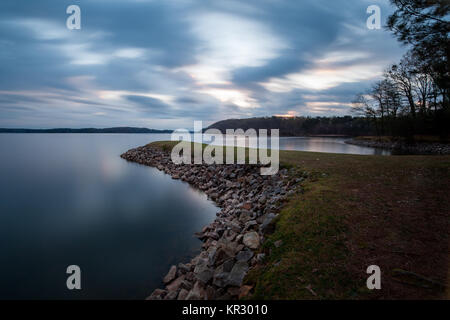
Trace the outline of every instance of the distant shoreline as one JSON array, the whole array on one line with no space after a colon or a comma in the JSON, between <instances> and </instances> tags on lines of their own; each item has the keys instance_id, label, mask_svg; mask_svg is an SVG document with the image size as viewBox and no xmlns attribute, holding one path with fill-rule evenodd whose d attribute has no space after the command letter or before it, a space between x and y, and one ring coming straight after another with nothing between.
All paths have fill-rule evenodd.
<instances>
[{"instance_id":1,"label":"distant shoreline","mask_svg":"<svg viewBox=\"0 0 450 320\"><path fill-rule=\"evenodd\" d=\"M348 140L345 142L348 144L368 147L375 148L379 148L388 149L392 151L394 155L450 155L450 144L448 143L427 142L407 143L403 141L387 141L371 140L360 138Z\"/></svg>"},{"instance_id":2,"label":"distant shoreline","mask_svg":"<svg viewBox=\"0 0 450 320\"><path fill-rule=\"evenodd\" d=\"M114 127L112 128L83 128L77 129L65 128L43 129L32 129L20 128L14 129L4 128L0 128L0 133L121 133L125 134L130 133L161 133L165 134L172 133L174 130L161 130L144 128L126 127Z\"/></svg>"},{"instance_id":3,"label":"distant shoreline","mask_svg":"<svg viewBox=\"0 0 450 320\"><path fill-rule=\"evenodd\" d=\"M116 134L135 134L139 133L146 134L170 134L174 132L174 130L161 130L144 128L124 127L119 127L115 128L84 128L78 129L66 128L44 129L31 129L19 128L15 129L5 128L0 128L0 133L32 133L30 134L41 133L66 133L70 134L75 133L75 134L82 133L90 133L97 134L101 133ZM312 137L335 138L352 138L352 136L339 134L309 134L305 135L280 135L280 137ZM194 134L193 130L188 133Z\"/></svg>"}]
</instances>

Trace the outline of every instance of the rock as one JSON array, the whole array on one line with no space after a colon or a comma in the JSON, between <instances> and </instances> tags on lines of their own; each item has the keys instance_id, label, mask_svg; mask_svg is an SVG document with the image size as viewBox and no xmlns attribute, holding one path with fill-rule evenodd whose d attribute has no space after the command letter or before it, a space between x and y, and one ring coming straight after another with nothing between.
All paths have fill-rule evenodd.
<instances>
[{"instance_id":1,"label":"rock","mask_svg":"<svg viewBox=\"0 0 450 320\"><path fill-rule=\"evenodd\" d=\"M253 231L245 234L244 234L243 240L243 244L252 249L256 249L259 247L260 243L259 234Z\"/></svg>"},{"instance_id":2,"label":"rock","mask_svg":"<svg viewBox=\"0 0 450 320\"><path fill-rule=\"evenodd\" d=\"M266 202L266 196L264 195L259 198L259 203L260 203L262 204Z\"/></svg>"},{"instance_id":3,"label":"rock","mask_svg":"<svg viewBox=\"0 0 450 320\"><path fill-rule=\"evenodd\" d=\"M217 299L219 300L230 300L233 298L227 293L224 294Z\"/></svg>"},{"instance_id":4,"label":"rock","mask_svg":"<svg viewBox=\"0 0 450 320\"><path fill-rule=\"evenodd\" d=\"M195 277L194 273L192 272L188 272L186 275L186 280L188 281L192 281L190 282L194 281Z\"/></svg>"},{"instance_id":5,"label":"rock","mask_svg":"<svg viewBox=\"0 0 450 320\"><path fill-rule=\"evenodd\" d=\"M222 273L215 274L213 280L213 284L218 287L224 287L227 285L228 281L229 273L227 272L220 272Z\"/></svg>"},{"instance_id":6,"label":"rock","mask_svg":"<svg viewBox=\"0 0 450 320\"><path fill-rule=\"evenodd\" d=\"M238 296L240 292L240 288L238 287L230 287L227 289L227 293L232 297L236 297Z\"/></svg>"},{"instance_id":7,"label":"rock","mask_svg":"<svg viewBox=\"0 0 450 320\"><path fill-rule=\"evenodd\" d=\"M276 215L272 213L268 213L264 218L262 223L260 227L261 232L264 234L268 234L273 232L275 228L275 227L272 223L272 222L276 217Z\"/></svg>"},{"instance_id":8,"label":"rock","mask_svg":"<svg viewBox=\"0 0 450 320\"><path fill-rule=\"evenodd\" d=\"M233 251L229 250L225 250L224 248L219 248L216 253L214 263L215 261L215 265L219 265L221 264L225 261L229 259L233 256Z\"/></svg>"},{"instance_id":9,"label":"rock","mask_svg":"<svg viewBox=\"0 0 450 320\"><path fill-rule=\"evenodd\" d=\"M177 291L180 287L185 278L185 275L183 275L174 280L166 286L166 289L170 292Z\"/></svg>"},{"instance_id":10,"label":"rock","mask_svg":"<svg viewBox=\"0 0 450 320\"><path fill-rule=\"evenodd\" d=\"M205 259L202 259L196 266L194 270L195 278L205 284L210 280L212 279L213 275L213 271L208 265L209 260Z\"/></svg>"},{"instance_id":11,"label":"rock","mask_svg":"<svg viewBox=\"0 0 450 320\"><path fill-rule=\"evenodd\" d=\"M250 292L253 287L248 285L243 285L245 286L241 286L239 292L239 299L241 299L248 296Z\"/></svg>"},{"instance_id":12,"label":"rock","mask_svg":"<svg viewBox=\"0 0 450 320\"><path fill-rule=\"evenodd\" d=\"M190 293L185 289L181 289L178 295L177 301L178 300L185 300L187 296Z\"/></svg>"},{"instance_id":13,"label":"rock","mask_svg":"<svg viewBox=\"0 0 450 320\"><path fill-rule=\"evenodd\" d=\"M159 289L155 289L152 294L148 297L147 296L147 300L162 300L167 293L167 291L165 290Z\"/></svg>"},{"instance_id":14,"label":"rock","mask_svg":"<svg viewBox=\"0 0 450 320\"><path fill-rule=\"evenodd\" d=\"M170 282L175 278L177 269L176 266L172 265L170 269L166 276L163 278L163 282L166 284Z\"/></svg>"},{"instance_id":15,"label":"rock","mask_svg":"<svg viewBox=\"0 0 450 320\"><path fill-rule=\"evenodd\" d=\"M121 155L123 159L155 167L177 179L185 181L205 193L220 206L220 211L216 213L217 218L196 235L203 241L201 253L189 263L171 267L164 279L167 290L156 289L152 295L152 299L229 299L248 295L252 287L244 286L238 290L248 270L250 262L252 266L264 259L264 254L258 254L255 258L253 250L257 250L263 242L266 234L270 234L274 229L274 220L281 209L280 203L286 200L289 194L301 191L299 182L304 179L295 179L291 173L298 177L300 172L284 169L279 170L278 174L269 177L260 175L260 166L238 165L174 165L170 158L170 150L163 150L149 146L132 149ZM278 247L281 243L273 243Z\"/></svg>"},{"instance_id":16,"label":"rock","mask_svg":"<svg viewBox=\"0 0 450 320\"><path fill-rule=\"evenodd\" d=\"M234 265L234 260L235 259L231 258L227 260L222 264L222 270L225 272L231 272L232 269Z\"/></svg>"},{"instance_id":17,"label":"rock","mask_svg":"<svg viewBox=\"0 0 450 320\"><path fill-rule=\"evenodd\" d=\"M210 238L212 238L214 240L218 240L219 238L219 234L217 232L213 231L211 232L209 232L205 234L205 237Z\"/></svg>"},{"instance_id":18,"label":"rock","mask_svg":"<svg viewBox=\"0 0 450 320\"><path fill-rule=\"evenodd\" d=\"M279 248L283 243L283 241L282 240L278 240L274 242L274 246L277 248Z\"/></svg>"},{"instance_id":19,"label":"rock","mask_svg":"<svg viewBox=\"0 0 450 320\"><path fill-rule=\"evenodd\" d=\"M164 298L164 300L173 300L177 299L178 293L178 291L172 291L168 293Z\"/></svg>"},{"instance_id":20,"label":"rock","mask_svg":"<svg viewBox=\"0 0 450 320\"><path fill-rule=\"evenodd\" d=\"M248 221L245 225L244 230L246 231L255 229L256 230L257 230L257 226L258 226L257 222L255 220L252 220Z\"/></svg>"},{"instance_id":21,"label":"rock","mask_svg":"<svg viewBox=\"0 0 450 320\"><path fill-rule=\"evenodd\" d=\"M246 261L250 260L253 256L253 251L249 250L241 250L236 256L236 260L239 261Z\"/></svg>"},{"instance_id":22,"label":"rock","mask_svg":"<svg viewBox=\"0 0 450 320\"><path fill-rule=\"evenodd\" d=\"M245 223L250 220L252 219L252 214L253 216L252 212L245 210L243 210L240 215L239 217L239 221L243 223Z\"/></svg>"},{"instance_id":23,"label":"rock","mask_svg":"<svg viewBox=\"0 0 450 320\"><path fill-rule=\"evenodd\" d=\"M188 264L179 263L178 266L178 273L182 274L186 274L187 273L191 270L191 266Z\"/></svg>"},{"instance_id":24,"label":"rock","mask_svg":"<svg viewBox=\"0 0 450 320\"><path fill-rule=\"evenodd\" d=\"M207 251L208 253L208 265L213 266L215 265L216 257L217 257L216 252L217 254L217 248L215 247L209 247Z\"/></svg>"},{"instance_id":25,"label":"rock","mask_svg":"<svg viewBox=\"0 0 450 320\"><path fill-rule=\"evenodd\" d=\"M263 253L259 253L258 255L257 253L256 259L258 263L260 263L264 260L265 256L265 254Z\"/></svg>"},{"instance_id":26,"label":"rock","mask_svg":"<svg viewBox=\"0 0 450 320\"><path fill-rule=\"evenodd\" d=\"M236 238L237 234L232 230L228 230L223 234L223 238L224 236L226 240L231 242L232 241Z\"/></svg>"},{"instance_id":27,"label":"rock","mask_svg":"<svg viewBox=\"0 0 450 320\"><path fill-rule=\"evenodd\" d=\"M193 285L192 284L190 281L185 280L180 284L180 288L187 290L191 290Z\"/></svg>"},{"instance_id":28,"label":"rock","mask_svg":"<svg viewBox=\"0 0 450 320\"><path fill-rule=\"evenodd\" d=\"M251 210L252 206L252 203L248 202L247 202L243 204L242 207L243 209L247 210Z\"/></svg>"},{"instance_id":29,"label":"rock","mask_svg":"<svg viewBox=\"0 0 450 320\"><path fill-rule=\"evenodd\" d=\"M206 295L206 291L203 286L198 280L194 285L193 289L189 292L186 298L186 300L204 300Z\"/></svg>"},{"instance_id":30,"label":"rock","mask_svg":"<svg viewBox=\"0 0 450 320\"><path fill-rule=\"evenodd\" d=\"M243 280L248 270L248 266L247 262L243 261L238 261L233 267L233 268L229 275L227 284L231 286L237 286L237 287L241 286Z\"/></svg>"},{"instance_id":31,"label":"rock","mask_svg":"<svg viewBox=\"0 0 450 320\"><path fill-rule=\"evenodd\" d=\"M206 300L214 300L216 292L216 290L211 286L207 286L206 291Z\"/></svg>"}]
</instances>

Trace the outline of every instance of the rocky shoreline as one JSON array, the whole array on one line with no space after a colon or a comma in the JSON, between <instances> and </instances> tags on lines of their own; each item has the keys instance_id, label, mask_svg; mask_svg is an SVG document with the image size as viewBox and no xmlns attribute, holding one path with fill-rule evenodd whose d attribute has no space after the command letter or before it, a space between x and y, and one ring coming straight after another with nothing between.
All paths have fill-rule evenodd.
<instances>
[{"instance_id":1,"label":"rocky shoreline","mask_svg":"<svg viewBox=\"0 0 450 320\"><path fill-rule=\"evenodd\" d=\"M155 300L191 300L238 299L250 294L252 287L243 284L244 278L250 269L261 263L268 252L262 252L261 246L267 235L273 232L274 222L283 204L290 195L301 191L301 184L307 173L294 174L295 169L282 169L274 176L261 176L259 165L192 165L186 164L176 165L171 161L169 152L150 146L134 148L121 155L124 159L157 168L177 179L187 182L194 187L203 191L220 209L215 220L195 235L203 242L200 254L188 262L172 266L163 280L166 289L157 289L146 299ZM283 244L277 243L277 247Z\"/></svg>"},{"instance_id":2,"label":"rocky shoreline","mask_svg":"<svg viewBox=\"0 0 450 320\"><path fill-rule=\"evenodd\" d=\"M346 143L361 146L376 148L382 148L391 150L395 154L425 155L450 155L450 144L438 143L427 143L423 142L419 143L406 143L402 141L391 141L393 142L385 141L365 140L361 139L353 139L346 141Z\"/></svg>"}]
</instances>

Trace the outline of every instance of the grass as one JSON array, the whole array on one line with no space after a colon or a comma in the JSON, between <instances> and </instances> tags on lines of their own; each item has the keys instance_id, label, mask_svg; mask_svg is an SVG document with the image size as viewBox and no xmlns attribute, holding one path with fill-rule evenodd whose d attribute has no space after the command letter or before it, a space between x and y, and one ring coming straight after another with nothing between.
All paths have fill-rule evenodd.
<instances>
[{"instance_id":1,"label":"grass","mask_svg":"<svg viewBox=\"0 0 450 320\"><path fill-rule=\"evenodd\" d=\"M254 287L251 298L256 299L433 299L448 298L450 209L450 156L368 156L289 151L280 151L281 166L296 167L310 174L304 184L304 192L291 197L277 219L275 232L269 236L261 251L268 254L263 264L250 272L245 281ZM382 289L370 291L366 288L366 268L373 264L378 265L382 272ZM441 286L425 286L411 278L410 274L431 280ZM151 145L169 149L175 143L159 142ZM281 239L282 245L277 248L273 243ZM402 277L397 276L399 270L403 270ZM441 287L447 285L447 292Z\"/></svg>"}]
</instances>

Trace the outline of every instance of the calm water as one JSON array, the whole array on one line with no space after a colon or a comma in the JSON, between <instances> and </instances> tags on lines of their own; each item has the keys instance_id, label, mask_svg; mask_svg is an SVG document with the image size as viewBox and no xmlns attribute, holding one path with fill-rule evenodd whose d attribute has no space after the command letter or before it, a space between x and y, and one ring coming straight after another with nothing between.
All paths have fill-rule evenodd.
<instances>
[{"instance_id":1,"label":"calm water","mask_svg":"<svg viewBox=\"0 0 450 320\"><path fill-rule=\"evenodd\" d=\"M143 145L151 141L168 139L169 135L99 134L0 134L0 251L0 298L130 298L143 299L158 285L171 264L187 260L202 244L192 235L214 219L217 208L201 194L182 182L173 180L156 169L128 162L120 158L120 154L132 147ZM77 292L66 290L66 267L73 264L81 266L82 290Z\"/></svg>"},{"instance_id":2,"label":"calm water","mask_svg":"<svg viewBox=\"0 0 450 320\"><path fill-rule=\"evenodd\" d=\"M339 153L351 154L372 155L390 155L391 151L386 149L374 148L352 145L344 142L349 138L338 138L316 137L282 137L280 140L280 149L285 150L290 150L307 151L316 152Z\"/></svg>"},{"instance_id":3,"label":"calm water","mask_svg":"<svg viewBox=\"0 0 450 320\"><path fill-rule=\"evenodd\" d=\"M182 182L173 180L156 169L125 161L118 156L129 149L155 140L170 140L170 135L147 134L0 134L0 267L0 298L60 298L65 299L88 298L119 298L142 299L157 287L171 264L186 261L200 248L200 242L193 237L194 233L213 220L218 209L203 195ZM385 151L345 144L344 139L326 138L280 138L280 149L365 154L389 154ZM82 291L70 291L66 289L66 267L73 264L80 266L82 274Z\"/></svg>"},{"instance_id":4,"label":"calm water","mask_svg":"<svg viewBox=\"0 0 450 320\"><path fill-rule=\"evenodd\" d=\"M280 150L287 150L304 151L315 152L338 153L348 154L371 155L391 155L391 151L387 149L375 148L347 144L346 141L350 138L326 137L279 137L279 146ZM214 140L208 134L203 137L204 141L209 143ZM246 141L248 147L248 138L240 137L236 139L242 144ZM267 144L270 145L270 138Z\"/></svg>"}]
</instances>

